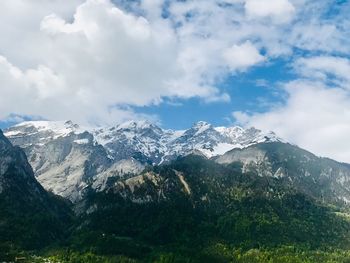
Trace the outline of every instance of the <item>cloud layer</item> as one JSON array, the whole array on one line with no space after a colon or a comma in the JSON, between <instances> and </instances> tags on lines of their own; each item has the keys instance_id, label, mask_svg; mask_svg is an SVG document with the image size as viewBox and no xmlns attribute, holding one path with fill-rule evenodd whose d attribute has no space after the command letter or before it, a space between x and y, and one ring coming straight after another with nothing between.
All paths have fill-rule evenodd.
<instances>
[{"instance_id":1,"label":"cloud layer","mask_svg":"<svg viewBox=\"0 0 350 263\"><path fill-rule=\"evenodd\" d=\"M294 79L287 81L281 81L271 84L277 87L281 95L281 103L273 104L267 112L233 112L233 117L238 123L248 126L254 126L266 130L273 130L287 140L322 156L330 157L345 162L350 162L350 142L347 138L350 131L350 68L349 31L345 30L350 25L350 20L347 15L350 9L350 4L346 2L336 4L332 1L313 2L309 1L291 1L295 10L289 9L289 13L294 15L286 20L293 25L288 27L285 40L282 40L281 51L290 52L289 61L289 70Z\"/></svg>"},{"instance_id":2,"label":"cloud layer","mask_svg":"<svg viewBox=\"0 0 350 263\"><path fill-rule=\"evenodd\" d=\"M171 81L183 74L174 62L177 58L176 42L173 34L167 27L153 28L145 18L125 13L107 1L90 0L79 5L75 11L72 22L58 14L49 14L42 17L28 37L31 45L38 44L29 51L35 58L36 62L28 61L27 57L1 57L0 64L2 76L2 82L8 84L1 90L7 95L2 98L0 109L2 117L11 112L23 114L40 115L48 118L57 119L70 117L77 121L106 121L118 118L121 112L119 105L146 105L159 102L163 96L204 96L213 95L214 90L183 88L176 91L176 87L170 85ZM20 60L16 65L12 64L11 59ZM21 102L14 105L13 100ZM32 35L39 34L37 39ZM36 4L32 3L34 9Z\"/></svg>"},{"instance_id":3,"label":"cloud layer","mask_svg":"<svg viewBox=\"0 0 350 263\"><path fill-rule=\"evenodd\" d=\"M302 58L295 61L294 66L295 71L299 74L299 79L288 82L283 84L283 88L287 95L284 104L273 107L270 111L263 113L254 113L234 112L233 115L236 120L242 124L249 126L254 126L266 130L273 130L282 137L298 145L322 156L330 157L343 162L350 162L350 143L348 139L350 132L350 62L348 58L329 56L314 56L316 57Z\"/></svg>"},{"instance_id":4,"label":"cloud layer","mask_svg":"<svg viewBox=\"0 0 350 263\"><path fill-rule=\"evenodd\" d=\"M176 99L201 98L206 102L230 102L230 96L216 87L217 82L229 74L246 70L268 59L261 55L260 51L265 45L258 30L254 29L259 19L264 19L269 15L276 17L290 11L292 5L286 0L281 0L264 9L264 13L257 13L254 1L232 3L232 1L202 1L170 2L166 7L166 2L145 0L126 8L126 2L120 2L120 7L108 0L41 1L27 0L5 0L0 3L0 31L5 42L0 43L0 67L2 87L1 92L5 95L0 98L0 118L15 114L40 116L51 119L64 119L68 116L75 121L95 123L116 122L129 117L137 118L136 114L131 110L131 106L144 106L161 103L165 98ZM256 40L250 40L253 36Z\"/></svg>"}]
</instances>

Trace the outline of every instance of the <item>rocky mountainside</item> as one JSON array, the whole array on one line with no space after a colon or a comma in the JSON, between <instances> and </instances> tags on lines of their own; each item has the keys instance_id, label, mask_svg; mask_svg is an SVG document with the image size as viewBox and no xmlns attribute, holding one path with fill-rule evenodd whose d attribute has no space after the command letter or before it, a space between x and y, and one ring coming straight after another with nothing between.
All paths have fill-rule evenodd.
<instances>
[{"instance_id":1,"label":"rocky mountainside","mask_svg":"<svg viewBox=\"0 0 350 263\"><path fill-rule=\"evenodd\" d=\"M37 181L34 176L33 170L28 162L24 152L18 147L14 147L4 136L0 130L0 243L5 242L13 242L17 245L27 248L34 248L42 246L53 241L63 238L63 230L70 219L70 211L66 203L51 194L47 193L41 185Z\"/></svg>"},{"instance_id":2,"label":"rocky mountainside","mask_svg":"<svg viewBox=\"0 0 350 263\"><path fill-rule=\"evenodd\" d=\"M5 134L13 144L23 148L34 170L36 178L46 189L69 199L74 202L81 199L87 187L92 184L95 189L103 190L110 178L140 173L148 165L158 165L170 162L178 157L194 153L203 155L209 158L220 155L235 148L243 148L258 143L276 141L280 140L275 134L271 133L266 134L254 128L245 130L239 127L216 127L204 122L198 122L189 129L184 131L164 130L154 124L144 121L131 121L110 128L90 129L84 128L69 121L65 122L34 121L19 124L5 130Z\"/></svg>"},{"instance_id":3,"label":"rocky mountainside","mask_svg":"<svg viewBox=\"0 0 350 263\"><path fill-rule=\"evenodd\" d=\"M121 178L117 180L110 180L103 191L118 195L125 199L135 203L155 203L173 199L173 196L183 195L197 202L196 206L205 203L221 193L225 192L234 185L239 185L243 182L251 187L262 196L278 198L287 192L300 193L311 198L321 204L330 204L342 207L350 207L350 165L336 162L330 159L318 157L311 153L291 144L278 142L254 144L246 148L232 150L222 155L210 159L200 156L196 159L193 154L183 159L180 159L158 167L150 167L138 175L127 178ZM197 160L190 167L186 160ZM186 169L182 167L181 162L186 162ZM191 177L196 170L195 178ZM86 209L91 210L92 206Z\"/></svg>"},{"instance_id":4,"label":"rocky mountainside","mask_svg":"<svg viewBox=\"0 0 350 263\"><path fill-rule=\"evenodd\" d=\"M56 191L72 200L75 214L73 222L69 223L70 210L67 206L45 191L35 179L34 174L22 150L13 146L4 136L0 137L0 260L1 256L1 245L9 241L28 249L63 239L66 253L72 250L91 251L100 255L121 255L137 260L133 262L193 262L232 262L231 254L227 254L227 248L249 249L258 247L275 248L279 246L288 246L297 251L301 248L320 249L324 248L349 250L350 244L349 202L350 198L350 165L319 157L296 146L282 142L274 134L266 135L254 129L245 130L237 127L229 128L216 128L202 122L185 131L166 131L146 122L129 122L109 129L87 130L68 122L31 122L18 125L5 131L12 142L23 147L36 171L36 175L47 189ZM153 261L158 254L161 261ZM241 262L256 262L250 259ZM318 262L327 262L319 258Z\"/></svg>"},{"instance_id":5,"label":"rocky mountainside","mask_svg":"<svg viewBox=\"0 0 350 263\"><path fill-rule=\"evenodd\" d=\"M178 157L193 154L200 155L224 165L237 165L241 174L255 174L267 180L277 179L280 184L292 186L299 191L319 200L325 199L329 202L348 205L350 200L350 166L327 159L318 157L297 147L283 142L273 133L266 134L254 128L248 129L237 127L216 127L204 122L195 123L189 130L180 131L164 130L154 124L144 121L137 122L131 121L109 128L89 129L83 128L71 122L58 122L36 121L22 123L6 130L5 134L13 144L23 148L33 168L36 178L43 186L47 190L67 198L76 203L82 200L87 191L106 191L112 188L137 201L154 199L149 196L143 196L135 197L134 191L141 183L150 182L156 185L162 181L158 177L151 173L140 175L147 166L165 165L170 163ZM162 193L160 197L167 194L164 189L157 189Z\"/></svg>"},{"instance_id":6,"label":"rocky mountainside","mask_svg":"<svg viewBox=\"0 0 350 263\"><path fill-rule=\"evenodd\" d=\"M253 145L243 149L234 149L221 156L216 157L215 161L220 164L227 165L238 165L244 174L253 174L263 178L275 179L280 183L295 189L322 202L331 203L341 205L350 205L350 165L337 162L331 159L318 157L313 154L298 147L287 143L274 142L267 144L265 143Z\"/></svg>"},{"instance_id":7,"label":"rocky mountainside","mask_svg":"<svg viewBox=\"0 0 350 263\"><path fill-rule=\"evenodd\" d=\"M93 135L80 129L75 125L70 122L64 123L37 122L35 123L27 123L7 130L5 134L11 141L15 145L17 145L24 149L33 168L36 177L43 186L46 189L64 197L68 197L73 201L80 198L83 190L94 175L103 171L110 167L111 163L104 148L94 142Z\"/></svg>"},{"instance_id":8,"label":"rocky mountainside","mask_svg":"<svg viewBox=\"0 0 350 263\"><path fill-rule=\"evenodd\" d=\"M6 130L5 134L12 143L23 148L35 173L37 180L49 191L67 198L74 202L79 202L88 190L105 191L115 184L120 191L133 194L133 189L141 182L158 180L154 175L148 174L147 181L140 173L148 166L169 164L178 157L193 154L199 155L225 165L232 164L237 165L243 174L255 174L269 180L275 177L282 184L288 184L308 195L318 199L326 199L334 203L343 204L350 204L350 166L327 159L318 157L295 146L283 142L273 133L265 134L253 128L245 129L238 127L216 127L204 122L198 122L188 130L180 131L164 130L154 124L144 121L136 122L132 121L109 128L91 129L86 129L70 122L54 122L39 121L22 123ZM143 198L131 196L137 201ZM148 180L150 175L153 180Z\"/></svg>"},{"instance_id":9,"label":"rocky mountainside","mask_svg":"<svg viewBox=\"0 0 350 263\"><path fill-rule=\"evenodd\" d=\"M145 257L150 249L159 246L175 247L179 249L174 251L174 255L185 254L190 250L191 258L203 252L203 248L211 247L207 253L217 250L210 245L216 242L242 248L278 246L282 244L311 247L350 247L350 224L348 220L348 214L335 205L333 197L342 192L337 188L333 188L330 181L323 182L323 176L314 174L310 178L304 174L291 173L289 179L253 171L243 170L243 159L228 161L222 164L197 155L189 155L162 166L150 167L139 175L130 178L118 180L111 184L102 192L91 191L85 197L84 201L79 203L80 224L74 240L79 240L78 246L92 245L100 253L120 253L131 256ZM276 159L272 161L274 169L279 165L278 158L284 158L282 150L293 150L294 146L279 144L273 146ZM203 259L197 259L192 262L232 262L221 253L218 258L223 260L208 259L208 254ZM284 166L291 171L298 171L297 163L287 160ZM295 148L291 155L299 158L307 152ZM264 257L262 261L248 260L241 262L268 262ZM324 188L330 195L316 193ZM306 183L303 188L295 182ZM315 162L322 162L322 160L315 157Z\"/></svg>"}]
</instances>

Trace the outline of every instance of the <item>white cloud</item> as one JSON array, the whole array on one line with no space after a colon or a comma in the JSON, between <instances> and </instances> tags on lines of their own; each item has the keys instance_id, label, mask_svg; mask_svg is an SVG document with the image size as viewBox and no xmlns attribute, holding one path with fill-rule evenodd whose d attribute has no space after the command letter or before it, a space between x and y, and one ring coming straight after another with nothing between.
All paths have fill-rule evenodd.
<instances>
[{"instance_id":1,"label":"white cloud","mask_svg":"<svg viewBox=\"0 0 350 263\"><path fill-rule=\"evenodd\" d=\"M317 21L310 21L301 23L297 23L293 28L291 32L288 37L290 44L298 48L308 51L339 52L346 53L350 51L349 44L349 40L346 33L344 31L345 28L338 27L334 21L330 22L324 22L315 20Z\"/></svg>"},{"instance_id":2,"label":"white cloud","mask_svg":"<svg viewBox=\"0 0 350 263\"><path fill-rule=\"evenodd\" d=\"M269 61L277 57L283 57L292 61L290 65L294 73L298 75L295 80L284 85L280 93L289 95L282 102L271 106L269 111L264 113L257 113L235 112L234 117L242 123L248 126L254 126L266 130L272 130L289 141L297 144L317 154L334 158L338 160L350 162L350 143L347 138L350 131L349 61L346 57L349 53L349 33L347 29L349 25L348 13L344 11L332 14L327 12L334 7L334 1L288 0L275 1L251 0L227 0L228 7L224 10L220 8L212 1L189 1L173 4L171 11L175 23L181 26L177 29L181 40L180 43L187 47L185 64L194 72L214 72L218 69L222 72L227 72L222 69L222 65L230 65L230 71L237 71L241 68L253 66L264 61ZM254 43L249 52L241 52L242 43ZM311 51L321 55L314 57L310 57ZM297 54L307 55L296 60ZM260 54L259 50L264 50L264 57Z\"/></svg>"},{"instance_id":3,"label":"white cloud","mask_svg":"<svg viewBox=\"0 0 350 263\"><path fill-rule=\"evenodd\" d=\"M264 56L262 56L259 52L259 51L250 41L246 41L246 42L240 45L234 45L226 50L224 51L223 56L231 70L244 70L249 67L253 66L265 60Z\"/></svg>"},{"instance_id":4,"label":"white cloud","mask_svg":"<svg viewBox=\"0 0 350 263\"><path fill-rule=\"evenodd\" d=\"M294 14L295 10L294 6L287 0L245 0L245 9L248 17L252 19L257 18L269 18L277 22L289 22L292 18Z\"/></svg>"},{"instance_id":5,"label":"white cloud","mask_svg":"<svg viewBox=\"0 0 350 263\"><path fill-rule=\"evenodd\" d=\"M186 70L178 60L179 47L172 27L161 24L154 26L145 18L129 14L119 9L107 0L89 0L84 3L80 4L74 12L73 20L55 13L39 14L41 20L35 18L35 26L28 37L33 43L26 47L28 54L22 57L12 53L12 49L8 47L9 52L4 52L1 62L1 81L6 84L2 89L2 93L7 95L0 98L2 118L12 113L43 116L52 119L70 118L79 122L114 122L122 117L115 115L120 114L125 118L136 117L130 110L120 110L121 105L141 106L160 103L163 97L173 97L188 98L196 96L209 100L227 100L227 94L221 94L216 88L201 80L200 76L195 79L187 74ZM18 105L14 105L12 101L19 101ZM34 55L35 59L29 57Z\"/></svg>"},{"instance_id":6,"label":"white cloud","mask_svg":"<svg viewBox=\"0 0 350 263\"><path fill-rule=\"evenodd\" d=\"M302 58L298 59L294 64L294 69L301 75L305 77L309 77L318 78L326 80L329 75L335 77L335 80L350 81L350 61L347 59L342 57L326 56L315 56L317 57Z\"/></svg>"},{"instance_id":7,"label":"white cloud","mask_svg":"<svg viewBox=\"0 0 350 263\"><path fill-rule=\"evenodd\" d=\"M350 68L349 59L338 57L313 57L300 59L295 64L303 78L285 84L284 89L288 95L284 104L273 107L267 112L263 113L256 113L234 112L233 116L240 123L247 126L254 126L264 130L273 130L280 136L290 142L294 143L319 155L328 157L345 162L350 162L350 142L348 138L350 131L350 83L349 78ZM334 78L333 85L330 87L326 84Z\"/></svg>"}]
</instances>

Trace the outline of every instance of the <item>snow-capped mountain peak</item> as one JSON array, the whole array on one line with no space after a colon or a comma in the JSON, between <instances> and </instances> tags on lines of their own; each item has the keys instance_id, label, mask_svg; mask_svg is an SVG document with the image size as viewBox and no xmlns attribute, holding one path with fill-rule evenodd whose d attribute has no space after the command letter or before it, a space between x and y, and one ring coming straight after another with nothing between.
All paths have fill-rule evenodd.
<instances>
[{"instance_id":1,"label":"snow-capped mountain peak","mask_svg":"<svg viewBox=\"0 0 350 263\"><path fill-rule=\"evenodd\" d=\"M219 127L215 127L215 130L224 135L231 138L236 138L240 136L244 133L245 130L242 127L238 126L226 127L223 126Z\"/></svg>"},{"instance_id":2,"label":"snow-capped mountain peak","mask_svg":"<svg viewBox=\"0 0 350 263\"><path fill-rule=\"evenodd\" d=\"M55 137L55 138L60 137L66 136L71 133L80 133L84 131L78 124L75 124L71 121L26 121L28 122L23 122L16 125L6 130L6 136L10 136L10 137L22 134L45 133L49 133Z\"/></svg>"},{"instance_id":3,"label":"snow-capped mountain peak","mask_svg":"<svg viewBox=\"0 0 350 263\"><path fill-rule=\"evenodd\" d=\"M198 135L208 130L209 129L213 128L213 126L212 125L208 123L203 121L198 121L200 122L195 123L190 130L196 130L195 135Z\"/></svg>"},{"instance_id":4,"label":"snow-capped mountain peak","mask_svg":"<svg viewBox=\"0 0 350 263\"><path fill-rule=\"evenodd\" d=\"M93 182L98 181L99 189L104 188L103 183L107 183L110 177L117 176L142 170L147 164L154 165L164 164L180 156L191 154L200 154L209 158L221 155L235 148L244 148L257 143L276 141L280 140L275 134L263 132L254 128L246 129L237 126L231 127L215 127L206 122L197 122L191 128L181 131L166 130L148 121L129 121L112 127L84 128L70 121L31 121L18 124L5 130L4 134L8 137L13 144L20 146L24 149L39 181L45 188L63 196L69 196L73 202L80 198L86 186Z\"/></svg>"},{"instance_id":5,"label":"snow-capped mountain peak","mask_svg":"<svg viewBox=\"0 0 350 263\"><path fill-rule=\"evenodd\" d=\"M266 133L254 128L245 129L239 126L227 127L214 127L209 123L202 121L195 123L191 128L181 131L166 130L148 121L130 121L111 127L103 127L96 129L84 128L70 121L31 121L18 124L5 130L5 135L15 142L21 145L43 144L61 137L65 137L71 134L81 134L85 132L89 133L94 139L95 143L103 146L114 159L120 160L131 157L135 154L141 155L151 163L157 164L180 155L185 155L194 151L200 151L208 157L222 154L226 151L236 148L243 148L256 143L272 141L281 141L273 132ZM76 139L76 143L81 143L86 141L86 139ZM22 143L17 142L22 138Z\"/></svg>"},{"instance_id":6,"label":"snow-capped mountain peak","mask_svg":"<svg viewBox=\"0 0 350 263\"><path fill-rule=\"evenodd\" d=\"M159 128L156 125L146 120L142 120L144 121L128 121L121 124L117 126L117 129L142 129Z\"/></svg>"}]
</instances>

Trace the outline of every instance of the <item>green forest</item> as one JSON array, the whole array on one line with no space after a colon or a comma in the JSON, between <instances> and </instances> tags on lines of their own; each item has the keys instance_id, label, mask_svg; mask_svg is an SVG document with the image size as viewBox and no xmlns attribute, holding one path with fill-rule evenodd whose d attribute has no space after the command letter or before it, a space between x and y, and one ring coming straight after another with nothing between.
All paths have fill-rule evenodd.
<instances>
[{"instance_id":1,"label":"green forest","mask_svg":"<svg viewBox=\"0 0 350 263\"><path fill-rule=\"evenodd\" d=\"M65 217L61 217L59 222L53 220L53 217L39 210L35 218L13 213L11 228L1 228L1 239L0 258L6 261L12 261L17 258L22 262L162 262L223 262L350 262L350 222L346 208L321 202L297 191L276 179L267 180L252 173L243 175L238 164L223 166L196 156L189 156L178 160L168 165L150 168L146 172L159 173L166 183L167 197L157 202L138 203L124 198L113 192L89 192L84 205L88 207L94 206L98 208L89 213L66 212ZM191 196L179 190L174 169L182 172L191 188ZM139 189L135 195L150 195L155 194L152 183L146 181L144 187ZM0 207L0 211L8 211L10 207ZM65 200L57 200L63 208ZM10 236L16 237L12 243L8 241Z\"/></svg>"}]
</instances>

